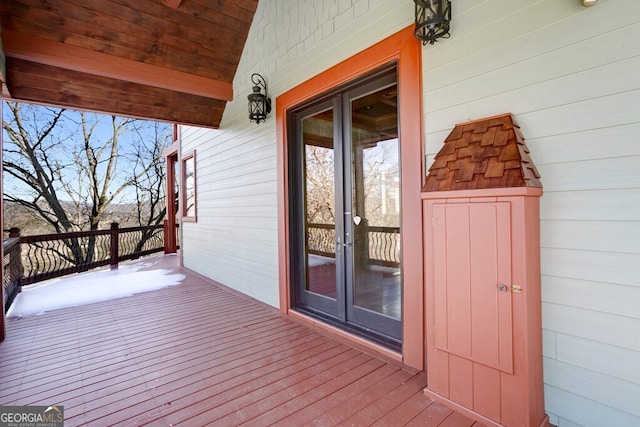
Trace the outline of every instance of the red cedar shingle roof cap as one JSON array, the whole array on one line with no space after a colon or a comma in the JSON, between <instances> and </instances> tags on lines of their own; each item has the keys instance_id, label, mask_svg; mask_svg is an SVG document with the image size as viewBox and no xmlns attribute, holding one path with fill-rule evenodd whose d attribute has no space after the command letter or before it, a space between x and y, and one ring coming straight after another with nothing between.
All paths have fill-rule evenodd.
<instances>
[{"instance_id":1,"label":"red cedar shingle roof cap","mask_svg":"<svg viewBox=\"0 0 640 427\"><path fill-rule=\"evenodd\" d=\"M520 129L510 113L456 125L445 141L444 145L437 155L429 171L423 191L442 191L515 187L542 187L539 174L531 158Z\"/></svg>"}]
</instances>

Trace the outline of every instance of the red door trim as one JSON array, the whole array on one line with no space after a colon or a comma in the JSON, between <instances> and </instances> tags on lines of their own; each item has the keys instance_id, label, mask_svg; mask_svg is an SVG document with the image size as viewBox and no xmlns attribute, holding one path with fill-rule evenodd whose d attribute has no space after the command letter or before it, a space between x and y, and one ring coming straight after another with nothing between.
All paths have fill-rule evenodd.
<instances>
[{"instance_id":1,"label":"red door trim","mask_svg":"<svg viewBox=\"0 0 640 427\"><path fill-rule=\"evenodd\" d=\"M402 359L405 364L418 369L424 369L424 303L422 241L421 192L424 177L422 131L422 99L421 44L413 37L413 26L410 26L306 81L277 97L276 104L276 128L278 145L277 160L278 172L279 290L280 308L283 313L288 313L290 306L290 291L289 262L290 258L288 212L288 179L286 114L288 110L321 93L364 74L392 61L397 60L399 100L399 117L401 146L402 194L402 222L404 230L402 245L404 284L403 307L403 342Z\"/></svg>"}]
</instances>

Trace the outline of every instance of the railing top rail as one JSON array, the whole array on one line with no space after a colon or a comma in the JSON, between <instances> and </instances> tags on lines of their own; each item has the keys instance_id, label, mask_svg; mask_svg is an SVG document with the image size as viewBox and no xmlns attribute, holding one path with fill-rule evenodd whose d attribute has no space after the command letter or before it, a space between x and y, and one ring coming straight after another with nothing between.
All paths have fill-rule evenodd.
<instances>
[{"instance_id":1,"label":"railing top rail","mask_svg":"<svg viewBox=\"0 0 640 427\"><path fill-rule=\"evenodd\" d=\"M23 243L32 243L44 241L54 240L58 240L83 237L105 235L109 235L112 231L108 229L106 230L98 230L82 231L62 233L37 235L23 236L20 237L20 241Z\"/></svg>"},{"instance_id":2,"label":"railing top rail","mask_svg":"<svg viewBox=\"0 0 640 427\"><path fill-rule=\"evenodd\" d=\"M127 232L146 231L144 230L162 229L164 225L160 224L159 225L141 226L123 228L119 228L119 233Z\"/></svg>"},{"instance_id":3,"label":"railing top rail","mask_svg":"<svg viewBox=\"0 0 640 427\"><path fill-rule=\"evenodd\" d=\"M82 231L62 233L37 235L23 236L20 237L20 243L35 243L44 241L68 239L95 236L108 235L113 231L110 229L104 229L102 230L98 230ZM117 229L119 233L142 231L152 229L159 229L163 227L162 225L153 225L149 226L142 226L122 228Z\"/></svg>"},{"instance_id":4,"label":"railing top rail","mask_svg":"<svg viewBox=\"0 0 640 427\"><path fill-rule=\"evenodd\" d=\"M6 253L12 248L20 243L20 237L10 237L3 241L3 251Z\"/></svg>"}]
</instances>

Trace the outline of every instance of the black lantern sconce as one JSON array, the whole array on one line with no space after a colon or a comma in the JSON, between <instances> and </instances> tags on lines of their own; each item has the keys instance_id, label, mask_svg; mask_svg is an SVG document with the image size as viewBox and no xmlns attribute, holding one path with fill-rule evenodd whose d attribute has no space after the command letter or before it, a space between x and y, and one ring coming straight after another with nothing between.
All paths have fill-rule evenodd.
<instances>
[{"instance_id":1,"label":"black lantern sconce","mask_svg":"<svg viewBox=\"0 0 640 427\"><path fill-rule=\"evenodd\" d=\"M251 122L255 122L258 124L266 119L266 117L271 111L271 99L267 97L267 91L266 82L260 74L255 73L250 76L253 84L253 92L248 95L248 106L249 118ZM262 94L262 89L264 89L264 94Z\"/></svg>"},{"instance_id":2,"label":"black lantern sconce","mask_svg":"<svg viewBox=\"0 0 640 427\"><path fill-rule=\"evenodd\" d=\"M415 37L423 41L423 45L430 44L434 44L440 38L449 38L449 33L451 17L451 2L448 0L414 0L415 6Z\"/></svg>"}]
</instances>

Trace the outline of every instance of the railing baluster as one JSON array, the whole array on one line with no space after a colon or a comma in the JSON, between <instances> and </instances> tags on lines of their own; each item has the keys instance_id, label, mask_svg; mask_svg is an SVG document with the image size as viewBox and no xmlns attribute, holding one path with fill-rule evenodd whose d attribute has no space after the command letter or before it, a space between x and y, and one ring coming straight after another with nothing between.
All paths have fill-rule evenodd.
<instances>
[{"instance_id":1,"label":"railing baluster","mask_svg":"<svg viewBox=\"0 0 640 427\"><path fill-rule=\"evenodd\" d=\"M110 263L112 268L117 267L119 259L119 229L118 231L119 224L115 222L111 223L110 236Z\"/></svg>"}]
</instances>

